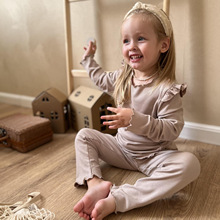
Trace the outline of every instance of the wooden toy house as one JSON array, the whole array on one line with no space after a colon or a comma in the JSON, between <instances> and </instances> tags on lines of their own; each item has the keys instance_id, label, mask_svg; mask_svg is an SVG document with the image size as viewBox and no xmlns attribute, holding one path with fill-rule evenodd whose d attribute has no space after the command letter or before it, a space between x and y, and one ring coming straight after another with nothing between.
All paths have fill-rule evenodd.
<instances>
[{"instance_id":1,"label":"wooden toy house","mask_svg":"<svg viewBox=\"0 0 220 220\"><path fill-rule=\"evenodd\" d=\"M54 88L47 89L49 90L44 91L37 96L32 103L33 113L36 116L44 117L50 119L52 126L53 132L56 133L65 133L68 128L68 100L66 96L61 92L58 90Z\"/></svg>"},{"instance_id":2,"label":"wooden toy house","mask_svg":"<svg viewBox=\"0 0 220 220\"><path fill-rule=\"evenodd\" d=\"M107 110L108 105L109 106L114 106L114 101L112 97L106 93L103 92L99 90L83 86L79 86L78 88L74 90L72 94L68 97L69 101L71 110L71 121L74 129L78 131L79 130L84 127L91 128L95 129L104 133L115 134L116 130L109 129L108 126L103 125L103 120L99 119L102 115L111 114L111 112Z\"/></svg>"}]
</instances>

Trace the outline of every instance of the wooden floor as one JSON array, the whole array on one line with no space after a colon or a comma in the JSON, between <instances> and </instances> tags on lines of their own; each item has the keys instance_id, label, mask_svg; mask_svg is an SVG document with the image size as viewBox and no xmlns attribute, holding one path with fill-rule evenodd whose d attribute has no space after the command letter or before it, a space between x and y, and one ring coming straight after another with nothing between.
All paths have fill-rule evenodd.
<instances>
[{"instance_id":1,"label":"wooden floor","mask_svg":"<svg viewBox=\"0 0 220 220\"><path fill-rule=\"evenodd\" d=\"M73 211L73 206L85 193L87 189L78 189L74 188L75 171L75 163L74 140L76 134L73 130L69 130L66 134L54 134L53 141L27 153L20 153L11 149L0 147L0 202L14 202L26 199L27 194L34 191L40 191L43 199L36 204L40 207L43 207L55 213L57 220L79 220L78 216ZM142 208L136 209L125 213L113 214L106 218L106 220L142 220L149 219L153 220L158 219L176 219L209 220L220 219L220 146L216 146L182 139L178 139L177 143L179 150L189 151L194 153L201 162L202 171L198 180L194 182L170 198L164 199ZM103 163L102 166L104 178L109 179L117 185L125 183L134 183L138 178L142 177L142 174L123 170L111 167ZM0 103L0 118L18 112L28 114L32 114L32 110Z\"/></svg>"}]
</instances>

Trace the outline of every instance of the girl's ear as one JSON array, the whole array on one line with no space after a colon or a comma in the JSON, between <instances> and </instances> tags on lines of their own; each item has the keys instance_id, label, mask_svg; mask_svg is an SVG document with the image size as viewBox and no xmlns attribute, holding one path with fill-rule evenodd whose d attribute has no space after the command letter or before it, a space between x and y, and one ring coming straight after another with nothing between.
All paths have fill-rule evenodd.
<instances>
[{"instance_id":1,"label":"girl's ear","mask_svg":"<svg viewBox=\"0 0 220 220\"><path fill-rule=\"evenodd\" d=\"M160 52L163 53L167 52L169 48L170 44L170 38L165 38L165 39L161 41L161 47Z\"/></svg>"}]
</instances>

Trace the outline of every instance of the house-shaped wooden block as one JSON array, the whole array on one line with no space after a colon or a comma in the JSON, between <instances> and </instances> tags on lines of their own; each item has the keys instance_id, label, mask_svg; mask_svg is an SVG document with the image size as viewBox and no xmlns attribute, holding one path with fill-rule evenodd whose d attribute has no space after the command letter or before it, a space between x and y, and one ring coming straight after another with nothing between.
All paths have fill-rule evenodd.
<instances>
[{"instance_id":1,"label":"house-shaped wooden block","mask_svg":"<svg viewBox=\"0 0 220 220\"><path fill-rule=\"evenodd\" d=\"M71 121L74 129L78 131L79 130L84 127L91 128L95 129L104 133L115 134L116 130L109 129L107 126L103 125L103 121L99 118L103 115L110 114L112 113L106 109L109 106L115 106L113 98L109 95L99 90L83 86L81 86L76 89L73 92L69 97L69 101L71 110Z\"/></svg>"},{"instance_id":2,"label":"house-shaped wooden block","mask_svg":"<svg viewBox=\"0 0 220 220\"><path fill-rule=\"evenodd\" d=\"M50 119L52 126L53 132L56 133L64 133L68 128L68 101L67 97L63 93L58 90L54 88L47 89L49 90L44 91L37 96L32 103L33 113L36 116L44 117Z\"/></svg>"}]
</instances>

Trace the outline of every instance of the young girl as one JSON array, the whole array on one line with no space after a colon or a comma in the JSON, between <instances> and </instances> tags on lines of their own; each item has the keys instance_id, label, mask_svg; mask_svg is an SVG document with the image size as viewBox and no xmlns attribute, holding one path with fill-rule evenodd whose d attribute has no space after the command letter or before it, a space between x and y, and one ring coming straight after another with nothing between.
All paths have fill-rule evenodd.
<instances>
[{"instance_id":1,"label":"young girl","mask_svg":"<svg viewBox=\"0 0 220 220\"><path fill-rule=\"evenodd\" d=\"M121 30L123 48L124 66L118 71L107 73L103 71L93 58L96 50L95 44L91 41L85 53L81 63L88 72L91 79L104 91L113 93L118 108L109 107L108 110L115 114L100 117L106 120L103 124L118 130L115 137L92 129L86 128L80 130L75 138L76 160L76 185L88 185L88 190L81 200L73 208L83 219L101 220L112 212L123 212L146 205L175 193L197 178L200 172L200 165L196 157L191 153L178 151L173 141L179 136L184 124L181 99L187 87L183 84L175 84L175 53L172 27L169 19L163 11L155 6L138 2L125 16ZM116 186L102 178L99 162L99 158L111 165L125 169L141 171L146 177L140 179L133 185L125 184L120 186Z\"/></svg>"}]
</instances>

